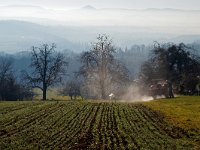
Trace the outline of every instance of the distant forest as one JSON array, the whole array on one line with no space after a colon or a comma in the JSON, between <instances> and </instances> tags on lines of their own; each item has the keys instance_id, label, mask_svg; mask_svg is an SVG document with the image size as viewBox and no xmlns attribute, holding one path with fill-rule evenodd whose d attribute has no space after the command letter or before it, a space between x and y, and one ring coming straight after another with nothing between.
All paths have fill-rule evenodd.
<instances>
[{"instance_id":1,"label":"distant forest","mask_svg":"<svg viewBox=\"0 0 200 150\"><path fill-rule=\"evenodd\" d=\"M117 62L119 62L127 69L126 72L128 75L128 80L130 81L123 81L125 84L125 82L129 83L123 86L125 87L130 86L130 82L132 83L133 81L138 79L141 75L142 68L144 68L144 64L150 60L151 60L152 56L155 55L155 43L151 43L153 44L149 46L143 45L134 45L129 48L122 49L118 47L114 47L114 53L111 54L113 58L115 58ZM76 86L72 82L76 76L82 66L81 57L84 57L83 56L85 52L80 52L78 53L72 50L59 50L59 52L64 56L64 60L69 64L66 67L66 72L62 80L63 85L57 84L53 85L56 86L60 86L58 87L65 85L65 92L61 92L62 94L71 96L75 94L71 93L70 95L69 89L70 91L69 86ZM0 59L9 61L12 66L11 72L14 74L14 78L16 83L20 83L22 79L22 72L25 71L29 74L34 70L30 66L32 59L31 49L29 50L15 53L11 54L5 52L1 52L0 55ZM194 56L199 58L200 56L200 43L196 42L193 42L195 43L183 45L187 48L186 52L190 55L187 56ZM81 94L81 92L80 87L74 87L77 90L75 95L80 96L78 95L82 96L85 94ZM92 98L103 98L97 94L98 95L93 95ZM32 96L35 94L27 92L27 96ZM114 90L110 90L110 92L116 90L115 88L119 88L116 84ZM163 44L166 45L173 45L173 43L166 43L168 44ZM163 79L169 78L163 75ZM28 86L26 82L24 86L24 87ZM119 90L118 93L118 97L120 97ZM87 95L86 95L83 97L91 97ZM109 98L105 96L103 99ZM29 87L28 90L29 92L31 87ZM1 92L3 92L4 89L1 89ZM197 70L197 74L198 72L200 70ZM86 82L82 80L81 82ZM160 47L161 49L164 47ZM16 99L20 99L19 97ZM146 69L149 70L149 68ZM109 94L108 92L107 95ZM15 99L17 98L12 98Z\"/></svg>"},{"instance_id":2,"label":"distant forest","mask_svg":"<svg viewBox=\"0 0 200 150\"><path fill-rule=\"evenodd\" d=\"M117 49L115 54L114 54L118 60L125 64L125 65L128 69L129 70L132 77L136 78L140 70L142 64L149 58L151 54L151 50L153 50L153 42L151 46L141 45L134 45L129 48L122 49L120 48L115 48ZM16 72L17 74L21 72L23 70L30 70L29 63L30 65L31 60L30 49L26 51L17 52L12 54L4 52L0 52L0 57L4 57L10 59L13 63L13 68ZM62 50L63 55L64 55L69 62L68 68L67 71L67 75L66 79L71 79L69 78L73 77L74 72L78 71L78 70L80 66L81 65L79 60L81 53L82 52L76 52L72 50ZM190 44L185 44L188 45L186 46L192 48L188 50L190 50L192 54L194 54L200 56L200 42L195 42Z\"/></svg>"}]
</instances>

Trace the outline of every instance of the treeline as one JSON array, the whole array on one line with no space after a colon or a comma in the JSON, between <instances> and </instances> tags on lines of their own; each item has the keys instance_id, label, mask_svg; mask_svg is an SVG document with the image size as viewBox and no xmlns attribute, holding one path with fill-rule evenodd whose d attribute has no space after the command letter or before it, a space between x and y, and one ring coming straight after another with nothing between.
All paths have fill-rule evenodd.
<instances>
[{"instance_id":1,"label":"treeline","mask_svg":"<svg viewBox=\"0 0 200 150\"><path fill-rule=\"evenodd\" d=\"M156 79L170 80L179 93L186 94L195 94L196 88L200 81L200 67L199 50L200 46L197 44L188 45L180 44L178 45L171 43L161 45L161 44L155 42L153 46L135 45L128 49L123 50L114 46L111 39L106 35L99 35L95 43L93 43L88 51L77 54L71 51L67 51L57 52L55 44L50 45L46 44L36 47L32 47L31 52L27 53L19 53L13 56L4 54L0 58L0 100L15 100L32 99L34 94L32 89L39 88L43 93L43 100L46 100L47 91L49 87L58 86L62 83L63 90L59 93L63 95L67 95L75 99L79 96L83 98L102 99L108 99L110 94L114 92L115 98L120 98L128 89L137 80L142 91L148 90L149 85Z\"/></svg>"}]
</instances>

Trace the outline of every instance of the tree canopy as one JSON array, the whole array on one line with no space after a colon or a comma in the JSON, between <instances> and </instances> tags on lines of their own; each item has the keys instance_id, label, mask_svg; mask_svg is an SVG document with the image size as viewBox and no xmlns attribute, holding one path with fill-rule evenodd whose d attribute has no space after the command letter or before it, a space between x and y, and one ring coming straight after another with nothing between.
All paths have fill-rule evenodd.
<instances>
[{"instance_id":1,"label":"tree canopy","mask_svg":"<svg viewBox=\"0 0 200 150\"><path fill-rule=\"evenodd\" d=\"M189 86L187 83L193 80L195 80L193 84L189 85L192 87L189 89L194 89L196 84L198 83L198 76L200 76L200 61L199 56L194 55L192 51L194 51L193 50L182 43L178 45L174 44L167 44L161 45L157 43L156 43L152 52L150 59L146 62L143 65L141 69L140 76L145 83L148 83L152 81L150 80L156 79L160 79L169 80L178 85L183 84L188 87Z\"/></svg>"}]
</instances>

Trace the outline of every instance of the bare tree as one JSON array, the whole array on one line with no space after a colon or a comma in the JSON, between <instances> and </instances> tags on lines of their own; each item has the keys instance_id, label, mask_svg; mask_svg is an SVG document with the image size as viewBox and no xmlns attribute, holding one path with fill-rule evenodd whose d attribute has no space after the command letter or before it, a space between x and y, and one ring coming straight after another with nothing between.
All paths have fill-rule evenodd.
<instances>
[{"instance_id":1,"label":"bare tree","mask_svg":"<svg viewBox=\"0 0 200 150\"><path fill-rule=\"evenodd\" d=\"M7 94L5 90L7 89L6 86L8 86L7 81L11 78L12 74L12 61L3 57L1 57L0 60L0 99L5 100L6 98L6 94Z\"/></svg>"},{"instance_id":2,"label":"bare tree","mask_svg":"<svg viewBox=\"0 0 200 150\"><path fill-rule=\"evenodd\" d=\"M17 77L14 73L17 73L13 71L13 62L11 58L7 57L0 57L0 100L21 100L25 98L27 99L32 97L32 94L31 89L27 88L28 87L23 86L21 82L18 82Z\"/></svg>"},{"instance_id":3,"label":"bare tree","mask_svg":"<svg viewBox=\"0 0 200 150\"><path fill-rule=\"evenodd\" d=\"M42 90L43 94L43 100L46 100L47 88L61 82L63 76L66 70L67 61L66 63L65 58L61 53L57 53L55 50L56 47L55 44L50 45L46 44L44 44L40 47L32 47L32 51L31 53L32 57L32 61L30 67L33 68L33 71L31 75L30 76L27 72L25 75L25 78L28 79L29 83L32 84L32 87L38 88Z\"/></svg>"},{"instance_id":4,"label":"bare tree","mask_svg":"<svg viewBox=\"0 0 200 150\"><path fill-rule=\"evenodd\" d=\"M11 74L12 70L12 61L3 57L0 57L0 83L2 83L5 79L7 77Z\"/></svg>"},{"instance_id":5,"label":"bare tree","mask_svg":"<svg viewBox=\"0 0 200 150\"><path fill-rule=\"evenodd\" d=\"M71 100L74 98L76 100L78 96L82 97L81 94L81 83L80 81L76 79L73 79L67 82L65 87L64 88L61 92L62 95L66 96L70 96Z\"/></svg>"},{"instance_id":6,"label":"bare tree","mask_svg":"<svg viewBox=\"0 0 200 150\"><path fill-rule=\"evenodd\" d=\"M120 63L114 58L115 49L113 45L112 44L112 40L109 39L107 35L99 35L97 38L97 42L92 45L92 49L89 51L83 53L81 57L81 61L83 64L81 68L79 73L85 77L85 85L90 86L91 86L91 93L95 93L95 92L99 94L99 98L104 99L106 99L114 84L118 83L129 76L127 74L127 69Z\"/></svg>"}]
</instances>

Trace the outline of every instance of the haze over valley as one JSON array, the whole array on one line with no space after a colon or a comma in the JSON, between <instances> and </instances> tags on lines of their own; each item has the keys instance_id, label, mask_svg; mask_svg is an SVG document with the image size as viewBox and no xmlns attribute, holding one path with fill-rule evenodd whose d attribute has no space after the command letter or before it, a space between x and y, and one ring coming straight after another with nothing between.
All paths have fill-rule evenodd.
<instances>
[{"instance_id":1,"label":"haze over valley","mask_svg":"<svg viewBox=\"0 0 200 150\"><path fill-rule=\"evenodd\" d=\"M94 6L87 4L80 6L80 5L68 7L60 6L55 7L41 4L37 1L31 4L27 3L9 3L4 2L0 3L0 51L5 51L10 53L27 50L33 45L36 45L44 43L56 43L59 49L69 49L78 52L83 51L88 48L88 45L100 34L106 33L110 36L117 47L121 47L124 49L136 44L139 45L143 44L148 45L152 45L154 41L163 42L171 42L178 43L182 42L187 43L199 42L200 36L200 19L200 9L194 8L171 8L159 7L151 8L147 7L141 8L142 7L134 8L134 5L126 8L122 7L122 8L110 5L106 7L94 7L98 4Z\"/></svg>"}]
</instances>

